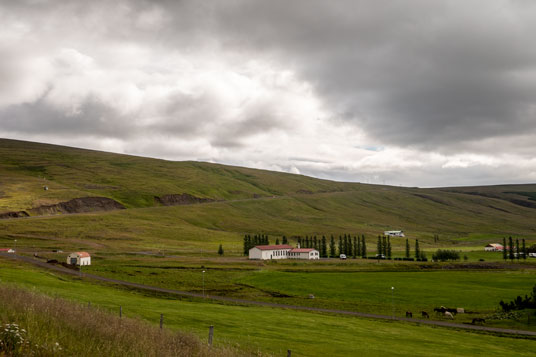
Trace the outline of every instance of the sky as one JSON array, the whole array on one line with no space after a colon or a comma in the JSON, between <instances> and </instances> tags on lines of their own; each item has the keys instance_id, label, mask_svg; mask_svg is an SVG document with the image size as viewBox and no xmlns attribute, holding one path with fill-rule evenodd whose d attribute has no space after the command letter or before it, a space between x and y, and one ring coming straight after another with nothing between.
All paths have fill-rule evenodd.
<instances>
[{"instance_id":1,"label":"sky","mask_svg":"<svg viewBox=\"0 0 536 357\"><path fill-rule=\"evenodd\" d=\"M394 0L390 1L358 0L275 0L89 1L3 0L0 7L0 137L50 143L173 160L196 160L288 172L341 181L426 187L536 182L536 0L468 0L464 1Z\"/></svg>"}]
</instances>

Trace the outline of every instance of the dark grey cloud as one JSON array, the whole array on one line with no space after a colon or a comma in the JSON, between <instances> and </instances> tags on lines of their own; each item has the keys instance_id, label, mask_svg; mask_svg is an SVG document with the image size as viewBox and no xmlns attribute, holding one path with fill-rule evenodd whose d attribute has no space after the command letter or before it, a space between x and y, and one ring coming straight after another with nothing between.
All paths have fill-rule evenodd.
<instances>
[{"instance_id":1,"label":"dark grey cloud","mask_svg":"<svg viewBox=\"0 0 536 357\"><path fill-rule=\"evenodd\" d=\"M300 172L317 176L379 183L399 180L404 184L429 181L442 185L466 179L461 184L509 178L496 174L509 165L517 167L518 176L510 180L536 179L532 152L536 135L536 48L531 44L536 34L536 4L529 1L494 0L446 1L413 0L380 2L367 0L234 1L164 1L132 0L79 2L74 1L3 1L0 8L0 136L42 139L74 138L103 150L111 140L114 150L171 158L207 158L213 161Z\"/></svg>"}]
</instances>

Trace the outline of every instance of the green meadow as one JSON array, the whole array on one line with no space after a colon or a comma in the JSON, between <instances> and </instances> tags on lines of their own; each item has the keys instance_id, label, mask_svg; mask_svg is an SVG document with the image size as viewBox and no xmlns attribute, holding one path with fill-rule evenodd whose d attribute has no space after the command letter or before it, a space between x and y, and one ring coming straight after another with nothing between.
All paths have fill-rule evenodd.
<instances>
[{"instance_id":1,"label":"green meadow","mask_svg":"<svg viewBox=\"0 0 536 357\"><path fill-rule=\"evenodd\" d=\"M252 354L261 351L266 354L283 355L290 348L295 356L336 355L434 355L438 356L490 354L504 356L514 355L525 356L532 355L533 340L497 336L445 328L436 328L408 323L392 322L270 308L226 305L196 301L179 300L167 297L149 296L136 291L121 289L41 271L22 265L9 263L2 259L0 273L1 284L13 284L85 304L90 303L116 313L121 305L125 316L142 318L157 325L161 312L165 317L165 327L172 329L192 332L206 339L209 324L215 326L215 345L233 346Z\"/></svg>"}]
</instances>

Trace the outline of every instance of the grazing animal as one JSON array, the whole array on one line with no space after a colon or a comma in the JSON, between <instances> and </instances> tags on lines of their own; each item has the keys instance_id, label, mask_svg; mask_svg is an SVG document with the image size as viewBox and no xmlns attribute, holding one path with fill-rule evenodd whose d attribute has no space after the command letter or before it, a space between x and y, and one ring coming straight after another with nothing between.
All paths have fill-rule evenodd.
<instances>
[{"instance_id":1,"label":"grazing animal","mask_svg":"<svg viewBox=\"0 0 536 357\"><path fill-rule=\"evenodd\" d=\"M428 319L430 318L429 315L426 311L422 311L421 314L423 318L428 318Z\"/></svg>"},{"instance_id":2,"label":"grazing animal","mask_svg":"<svg viewBox=\"0 0 536 357\"><path fill-rule=\"evenodd\" d=\"M445 317L449 317L450 319L454 319L454 318L451 312L447 311L445 311L444 314Z\"/></svg>"},{"instance_id":3,"label":"grazing animal","mask_svg":"<svg viewBox=\"0 0 536 357\"><path fill-rule=\"evenodd\" d=\"M412 312L410 311L406 311L406 318L412 318Z\"/></svg>"},{"instance_id":4,"label":"grazing animal","mask_svg":"<svg viewBox=\"0 0 536 357\"><path fill-rule=\"evenodd\" d=\"M485 323L485 319L481 318L473 318L472 323L474 326L477 323L481 324Z\"/></svg>"}]
</instances>

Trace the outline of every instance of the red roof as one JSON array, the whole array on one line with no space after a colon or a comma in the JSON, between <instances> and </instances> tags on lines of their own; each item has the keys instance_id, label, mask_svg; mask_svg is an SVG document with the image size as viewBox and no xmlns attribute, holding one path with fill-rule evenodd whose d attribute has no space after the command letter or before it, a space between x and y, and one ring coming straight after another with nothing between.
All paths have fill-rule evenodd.
<instances>
[{"instance_id":1,"label":"red roof","mask_svg":"<svg viewBox=\"0 0 536 357\"><path fill-rule=\"evenodd\" d=\"M277 250L288 249L292 249L292 246L283 244L281 245L267 245L255 246L255 248L257 248L261 250Z\"/></svg>"},{"instance_id":2,"label":"red roof","mask_svg":"<svg viewBox=\"0 0 536 357\"><path fill-rule=\"evenodd\" d=\"M316 251L315 250L314 248L295 248L290 251L290 252L297 253L307 253L312 251Z\"/></svg>"},{"instance_id":3,"label":"red roof","mask_svg":"<svg viewBox=\"0 0 536 357\"><path fill-rule=\"evenodd\" d=\"M77 255L81 258L86 257L90 257L89 253L85 252L76 252Z\"/></svg>"},{"instance_id":4,"label":"red roof","mask_svg":"<svg viewBox=\"0 0 536 357\"><path fill-rule=\"evenodd\" d=\"M12 249L13 248L0 248L0 251L8 251Z\"/></svg>"}]
</instances>

